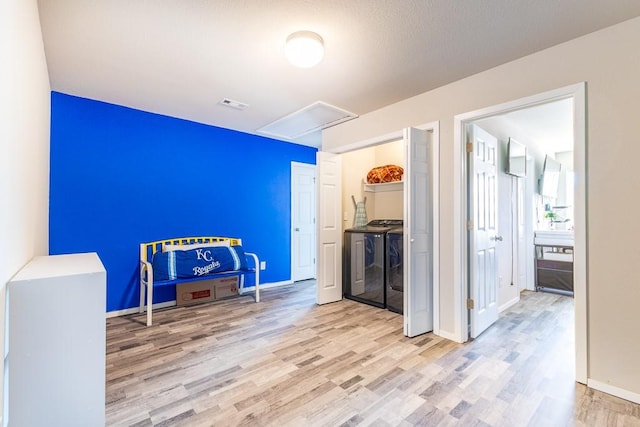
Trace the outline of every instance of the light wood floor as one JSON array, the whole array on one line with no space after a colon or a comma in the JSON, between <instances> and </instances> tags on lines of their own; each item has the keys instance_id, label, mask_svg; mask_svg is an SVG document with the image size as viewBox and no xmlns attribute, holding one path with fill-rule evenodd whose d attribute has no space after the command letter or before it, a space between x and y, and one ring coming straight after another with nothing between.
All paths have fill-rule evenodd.
<instances>
[{"instance_id":1,"label":"light wood floor","mask_svg":"<svg viewBox=\"0 0 640 427\"><path fill-rule=\"evenodd\" d=\"M315 305L315 286L313 281L262 291L263 302L255 304L251 295L198 306L175 308L154 312L154 326L145 328L143 316L135 315L107 320L107 424L121 426L230 426L234 425L281 426L412 426L640 426L640 406L590 389L573 382L573 323L572 298L548 293L526 293L520 303L501 315L500 321L473 342L461 345L430 334L411 339L402 336L402 316L348 300L322 306Z\"/></svg>"}]
</instances>

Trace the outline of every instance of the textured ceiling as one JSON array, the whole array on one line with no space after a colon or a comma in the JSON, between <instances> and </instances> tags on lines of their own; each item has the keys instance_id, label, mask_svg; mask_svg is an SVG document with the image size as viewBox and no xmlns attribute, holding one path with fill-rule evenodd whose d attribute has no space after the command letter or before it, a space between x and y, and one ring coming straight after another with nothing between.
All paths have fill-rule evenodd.
<instances>
[{"instance_id":1,"label":"textured ceiling","mask_svg":"<svg viewBox=\"0 0 640 427\"><path fill-rule=\"evenodd\" d=\"M359 115L554 45L640 15L640 0L423 0L171 0L161 1L103 0L39 0L39 8L52 90L250 133L271 122L317 101L323 101ZM299 30L310 30L319 33L325 40L326 52L323 61L314 69L297 69L287 63L282 50L284 41L289 34ZM217 104L224 97L250 105L243 112ZM318 146L320 137L318 133L300 138L295 142Z\"/></svg>"}]
</instances>

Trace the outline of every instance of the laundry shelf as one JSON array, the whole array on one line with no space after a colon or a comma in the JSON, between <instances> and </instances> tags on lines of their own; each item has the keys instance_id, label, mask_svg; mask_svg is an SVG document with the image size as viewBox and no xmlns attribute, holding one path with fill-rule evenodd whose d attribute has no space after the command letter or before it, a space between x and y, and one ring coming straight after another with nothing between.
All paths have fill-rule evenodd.
<instances>
[{"instance_id":1,"label":"laundry shelf","mask_svg":"<svg viewBox=\"0 0 640 427\"><path fill-rule=\"evenodd\" d=\"M394 182L374 184L370 184L364 183L364 191L373 192L401 191L403 190L403 186L404 182L402 181L398 181Z\"/></svg>"}]
</instances>

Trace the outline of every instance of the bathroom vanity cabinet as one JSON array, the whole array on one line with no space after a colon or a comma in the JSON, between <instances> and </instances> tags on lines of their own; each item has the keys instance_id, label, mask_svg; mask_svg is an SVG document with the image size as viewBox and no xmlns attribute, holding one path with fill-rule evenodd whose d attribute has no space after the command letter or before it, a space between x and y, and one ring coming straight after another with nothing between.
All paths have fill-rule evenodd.
<instances>
[{"instance_id":1,"label":"bathroom vanity cabinet","mask_svg":"<svg viewBox=\"0 0 640 427\"><path fill-rule=\"evenodd\" d=\"M573 233L568 231L536 231L534 240L535 250L535 269L536 289L550 289L563 291L573 293Z\"/></svg>"},{"instance_id":2,"label":"bathroom vanity cabinet","mask_svg":"<svg viewBox=\"0 0 640 427\"><path fill-rule=\"evenodd\" d=\"M573 246L561 246L535 245L536 255L535 265L536 277L536 289L552 289L573 292Z\"/></svg>"}]
</instances>

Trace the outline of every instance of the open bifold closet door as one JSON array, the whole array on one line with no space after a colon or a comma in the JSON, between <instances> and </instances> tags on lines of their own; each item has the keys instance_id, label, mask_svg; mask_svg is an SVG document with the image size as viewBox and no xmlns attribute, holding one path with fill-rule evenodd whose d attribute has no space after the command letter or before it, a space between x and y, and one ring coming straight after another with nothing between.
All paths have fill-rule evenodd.
<instances>
[{"instance_id":1,"label":"open bifold closet door","mask_svg":"<svg viewBox=\"0 0 640 427\"><path fill-rule=\"evenodd\" d=\"M317 232L318 239L317 256L317 304L323 304L342 300L342 239L341 200L342 185L341 181L342 169L341 155L319 151L316 158L318 179L317 194L318 227Z\"/></svg>"},{"instance_id":2,"label":"open bifold closet door","mask_svg":"<svg viewBox=\"0 0 640 427\"><path fill-rule=\"evenodd\" d=\"M404 198L404 251L405 255L404 276L405 289L404 296L404 334L410 338L433 330L433 233L432 226L433 222L431 205L432 201L431 186L431 135L429 131L412 128L407 128L404 132L405 155Z\"/></svg>"}]
</instances>

